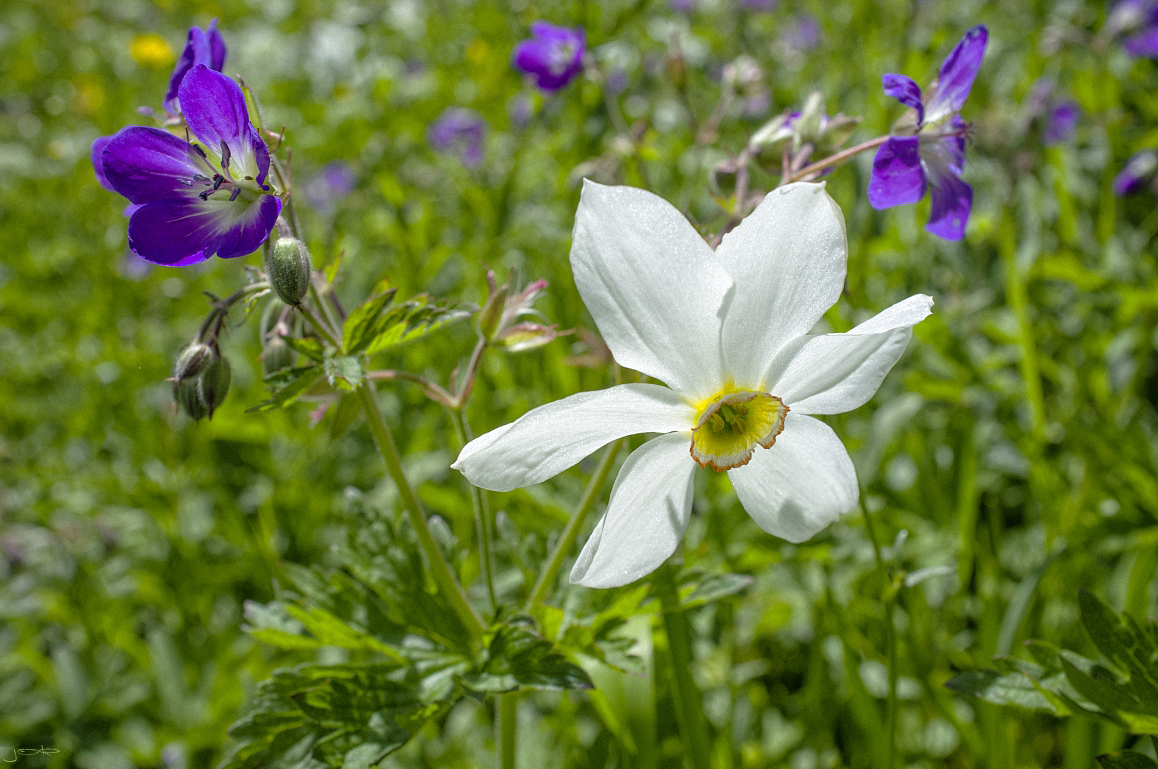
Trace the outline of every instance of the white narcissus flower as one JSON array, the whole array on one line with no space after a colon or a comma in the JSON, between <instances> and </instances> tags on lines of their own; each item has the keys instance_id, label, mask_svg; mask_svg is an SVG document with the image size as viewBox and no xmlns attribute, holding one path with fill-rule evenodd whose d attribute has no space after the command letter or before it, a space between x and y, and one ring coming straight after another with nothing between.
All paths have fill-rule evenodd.
<instances>
[{"instance_id":1,"label":"white narcissus flower","mask_svg":"<svg viewBox=\"0 0 1158 769\"><path fill-rule=\"evenodd\" d=\"M845 333L808 334L842 292L848 254L842 213L821 184L797 183L776 189L713 250L674 206L649 192L627 187L608 187L586 181L576 216L570 260L579 292L617 362L668 385L633 383L574 395L543 406L468 443L453 464L473 485L504 492L549 479L609 442L636 433L662 433L628 455L614 483L608 508L571 571L571 582L593 587L622 586L651 572L674 552L689 522L696 465L727 471L742 505L763 530L793 542L805 541L856 505L859 490L849 454L830 427L809 415L843 413L866 403L904 351L915 324L930 314L932 297L915 294Z\"/></svg>"}]
</instances>

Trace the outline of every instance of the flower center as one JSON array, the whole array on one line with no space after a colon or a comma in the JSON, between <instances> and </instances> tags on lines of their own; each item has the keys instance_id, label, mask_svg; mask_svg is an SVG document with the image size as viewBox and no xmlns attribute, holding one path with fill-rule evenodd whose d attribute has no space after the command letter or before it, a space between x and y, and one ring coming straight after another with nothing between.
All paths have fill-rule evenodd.
<instances>
[{"instance_id":1,"label":"flower center","mask_svg":"<svg viewBox=\"0 0 1158 769\"><path fill-rule=\"evenodd\" d=\"M571 65L576 52L576 48L574 44L565 42L556 44L550 48L548 56L549 62L548 67L552 75L559 76L565 73Z\"/></svg>"},{"instance_id":2,"label":"flower center","mask_svg":"<svg viewBox=\"0 0 1158 769\"><path fill-rule=\"evenodd\" d=\"M752 391L721 393L707 402L692 433L691 456L702 467L709 467L721 471L746 465L757 447L770 448L783 429L785 417L789 410L780 398L767 393Z\"/></svg>"}]
</instances>

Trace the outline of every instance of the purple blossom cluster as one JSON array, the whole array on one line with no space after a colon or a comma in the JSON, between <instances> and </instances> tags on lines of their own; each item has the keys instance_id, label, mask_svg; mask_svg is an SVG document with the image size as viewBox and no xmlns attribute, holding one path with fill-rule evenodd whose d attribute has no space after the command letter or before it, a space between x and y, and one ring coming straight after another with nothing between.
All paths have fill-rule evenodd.
<instances>
[{"instance_id":1,"label":"purple blossom cluster","mask_svg":"<svg viewBox=\"0 0 1158 769\"><path fill-rule=\"evenodd\" d=\"M989 34L983 24L968 31L942 64L938 78L924 94L915 81L905 75L887 74L881 79L885 93L912 109L895 125L892 136L877 150L868 191L870 204L878 210L898 205L919 202L931 188L932 210L927 230L945 239L961 240L972 205L972 188L961 179L964 162L966 124L959 114L970 92L986 49Z\"/></svg>"}]
</instances>

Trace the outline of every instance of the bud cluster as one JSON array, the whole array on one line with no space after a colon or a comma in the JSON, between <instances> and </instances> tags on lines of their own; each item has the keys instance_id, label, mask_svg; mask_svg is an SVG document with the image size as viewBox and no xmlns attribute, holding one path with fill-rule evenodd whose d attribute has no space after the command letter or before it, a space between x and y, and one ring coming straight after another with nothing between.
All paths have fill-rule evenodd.
<instances>
[{"instance_id":1,"label":"bud cluster","mask_svg":"<svg viewBox=\"0 0 1158 769\"><path fill-rule=\"evenodd\" d=\"M227 359L222 357L215 340L209 343L196 339L182 350L175 365L173 379L175 400L192 419L212 418L214 411L219 407L226 397L231 382L231 368Z\"/></svg>"}]
</instances>

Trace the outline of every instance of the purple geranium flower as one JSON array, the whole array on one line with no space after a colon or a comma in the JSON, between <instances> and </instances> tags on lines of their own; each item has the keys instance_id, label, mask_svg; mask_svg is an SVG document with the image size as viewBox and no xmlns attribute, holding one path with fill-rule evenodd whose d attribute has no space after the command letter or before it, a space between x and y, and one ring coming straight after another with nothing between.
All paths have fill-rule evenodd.
<instances>
[{"instance_id":1,"label":"purple geranium flower","mask_svg":"<svg viewBox=\"0 0 1158 769\"><path fill-rule=\"evenodd\" d=\"M945 239L961 240L971 208L973 189L959 177L963 169L966 123L958 114L971 89L985 51L988 35L984 24L969 30L943 63L938 78L924 96L916 82L904 75L887 74L881 79L885 93L913 109L894 130L894 134L879 148L875 157L868 191L870 204L878 210L897 205L918 202L931 186L932 210L927 230Z\"/></svg>"},{"instance_id":2,"label":"purple geranium flower","mask_svg":"<svg viewBox=\"0 0 1158 769\"><path fill-rule=\"evenodd\" d=\"M445 109L440 117L429 127L428 140L433 147L440 151L457 150L463 165L469 168L477 168L483 160L483 143L487 126L481 116L473 110L459 107Z\"/></svg>"},{"instance_id":3,"label":"purple geranium flower","mask_svg":"<svg viewBox=\"0 0 1158 769\"><path fill-rule=\"evenodd\" d=\"M179 88L186 74L195 66L200 64L218 72L222 71L227 53L223 38L217 30L217 20L213 19L204 31L197 26L190 28L186 45L171 76L163 106L169 117L175 117L181 114L178 95Z\"/></svg>"},{"instance_id":4,"label":"purple geranium flower","mask_svg":"<svg viewBox=\"0 0 1158 769\"><path fill-rule=\"evenodd\" d=\"M1107 31L1112 35L1124 34L1123 47L1129 56L1158 58L1158 0L1120 0L1111 10L1107 23Z\"/></svg>"},{"instance_id":5,"label":"purple geranium flower","mask_svg":"<svg viewBox=\"0 0 1158 769\"><path fill-rule=\"evenodd\" d=\"M127 233L132 250L152 263L181 267L202 261L215 254L225 259L253 252L267 238L281 210L281 202L266 182L270 163L269 151L255 127L250 123L244 96L237 83L199 63L184 76L177 93L188 126L197 141L191 142L155 127L128 126L107 140L99 153L98 179L134 204ZM94 144L94 156L98 148L99 139Z\"/></svg>"},{"instance_id":6,"label":"purple geranium flower","mask_svg":"<svg viewBox=\"0 0 1158 769\"><path fill-rule=\"evenodd\" d=\"M532 37L519 43L513 51L512 63L515 68L535 76L538 87L546 91L558 91L582 71L582 60L585 49L585 33L581 27L575 28L558 27L547 22L538 21L531 24Z\"/></svg>"},{"instance_id":7,"label":"purple geranium flower","mask_svg":"<svg viewBox=\"0 0 1158 769\"><path fill-rule=\"evenodd\" d=\"M1124 168L1115 178L1112 185L1114 194L1120 196L1130 194L1148 187L1155 191L1155 183L1158 178L1158 151L1148 149L1134 155L1128 162Z\"/></svg>"},{"instance_id":8,"label":"purple geranium flower","mask_svg":"<svg viewBox=\"0 0 1158 769\"><path fill-rule=\"evenodd\" d=\"M1074 100L1065 100L1053 105L1047 112L1045 125L1042 132L1043 143L1049 147L1069 141L1075 134L1083 112Z\"/></svg>"}]
</instances>

